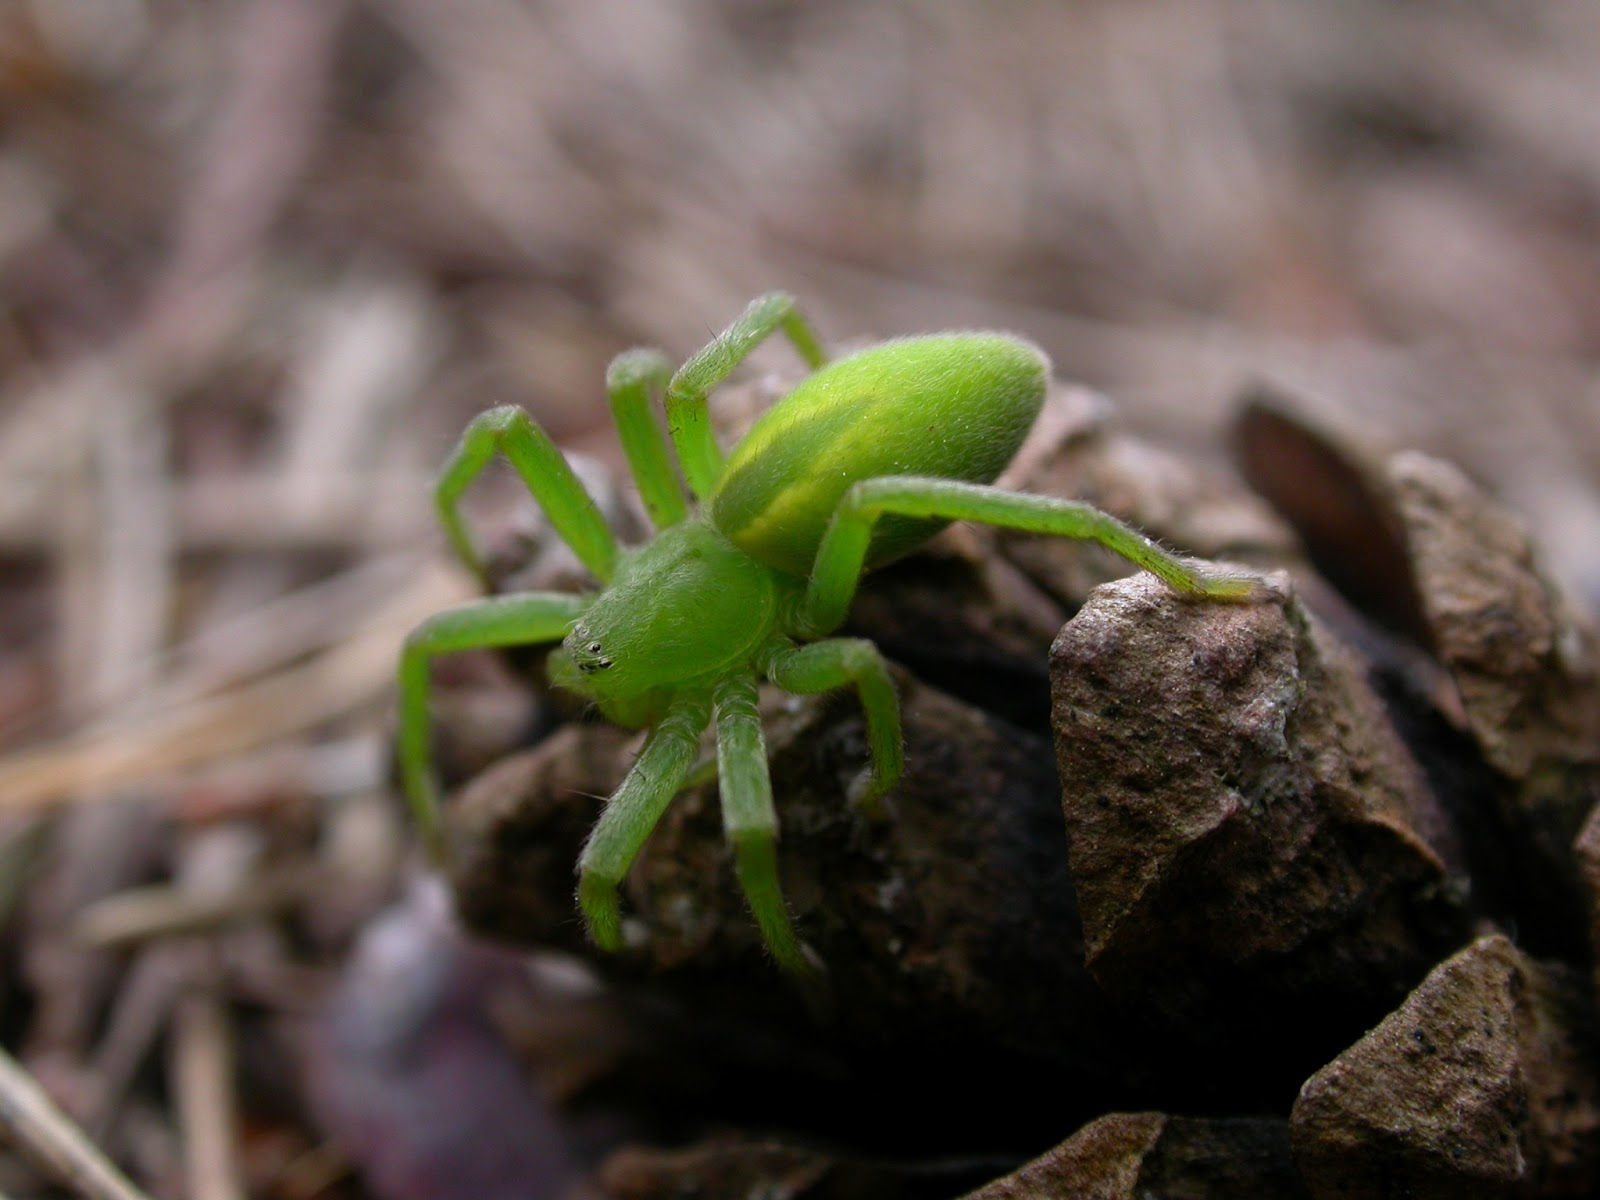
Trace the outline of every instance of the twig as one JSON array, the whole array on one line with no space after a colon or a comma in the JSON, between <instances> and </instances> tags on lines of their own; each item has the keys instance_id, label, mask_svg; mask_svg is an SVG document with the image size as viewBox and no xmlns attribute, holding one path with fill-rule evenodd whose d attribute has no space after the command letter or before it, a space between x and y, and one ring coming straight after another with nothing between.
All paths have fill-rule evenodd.
<instances>
[{"instance_id":1,"label":"twig","mask_svg":"<svg viewBox=\"0 0 1600 1200\"><path fill-rule=\"evenodd\" d=\"M175 1088L184 1138L188 1194L196 1200L244 1200L244 1189L239 1177L236 1147L236 1107L233 1083L233 1040L225 1009L217 997L201 991L186 998L179 1006L175 1028L174 1063Z\"/></svg>"},{"instance_id":2,"label":"twig","mask_svg":"<svg viewBox=\"0 0 1600 1200\"><path fill-rule=\"evenodd\" d=\"M151 1200L146 1194L137 1189L51 1100L15 1059L0 1049L0 1119L19 1143L48 1164L60 1177L88 1200Z\"/></svg>"},{"instance_id":3,"label":"twig","mask_svg":"<svg viewBox=\"0 0 1600 1200\"><path fill-rule=\"evenodd\" d=\"M192 941L165 941L141 949L111 1001L104 1032L94 1049L88 1068L97 1085L93 1108L84 1114L84 1121L91 1135L103 1141L115 1124L127 1115L127 1096L133 1080L169 1024L180 994L191 984L196 946Z\"/></svg>"},{"instance_id":4,"label":"twig","mask_svg":"<svg viewBox=\"0 0 1600 1200\"><path fill-rule=\"evenodd\" d=\"M102 948L161 937L210 932L223 927L267 915L298 902L328 882L326 872L317 862L294 863L260 876L248 878L224 893L198 895L188 888L154 885L122 891L87 908L75 926L72 937L81 945Z\"/></svg>"},{"instance_id":5,"label":"twig","mask_svg":"<svg viewBox=\"0 0 1600 1200\"><path fill-rule=\"evenodd\" d=\"M320 481L314 504L288 507L293 481L280 467L244 468L227 476L171 480L173 540L186 553L375 550L414 544L419 530L426 528L431 515L427 501L431 473L384 467L344 468ZM38 467L32 466L11 477L20 489L0 497L0 551L16 557L45 553L53 543L45 512L56 500L37 478ZM0 449L0 472L11 456ZM13 397L0 391L0 409Z\"/></svg>"},{"instance_id":6,"label":"twig","mask_svg":"<svg viewBox=\"0 0 1600 1200\"><path fill-rule=\"evenodd\" d=\"M216 620L176 646L163 651L151 671L157 681L146 690L148 711L169 709L290 666L309 655L325 651L359 634L385 605L425 568L426 560L414 554L399 554L368 560L333 577L275 597L236 616ZM110 716L127 697L119 696L94 716Z\"/></svg>"},{"instance_id":7,"label":"twig","mask_svg":"<svg viewBox=\"0 0 1600 1200\"><path fill-rule=\"evenodd\" d=\"M59 743L17 753L0 762L0 809L27 810L59 806L78 793L102 786L143 781L259 747L349 713L381 698L389 686L401 638L426 616L466 596L463 582L442 570L430 570L380 612L374 613L368 630L306 662L220 694L145 715L125 723L87 729Z\"/></svg>"},{"instance_id":8,"label":"twig","mask_svg":"<svg viewBox=\"0 0 1600 1200\"><path fill-rule=\"evenodd\" d=\"M443 341L438 317L428 299L412 281L358 278L349 281L315 312L316 325L291 367L294 379L284 405L288 425L282 467L283 498L274 508L280 513L316 514L338 497L339 484L368 464L422 381L428 378Z\"/></svg>"}]
</instances>

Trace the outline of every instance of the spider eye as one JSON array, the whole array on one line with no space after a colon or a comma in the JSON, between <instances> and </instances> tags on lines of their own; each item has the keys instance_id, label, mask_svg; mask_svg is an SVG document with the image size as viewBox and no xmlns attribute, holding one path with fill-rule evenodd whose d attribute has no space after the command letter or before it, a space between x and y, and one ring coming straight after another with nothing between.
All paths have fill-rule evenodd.
<instances>
[{"instance_id":1,"label":"spider eye","mask_svg":"<svg viewBox=\"0 0 1600 1200\"><path fill-rule=\"evenodd\" d=\"M591 653L598 654L602 648L601 644L597 641L592 641L587 645L587 650Z\"/></svg>"}]
</instances>

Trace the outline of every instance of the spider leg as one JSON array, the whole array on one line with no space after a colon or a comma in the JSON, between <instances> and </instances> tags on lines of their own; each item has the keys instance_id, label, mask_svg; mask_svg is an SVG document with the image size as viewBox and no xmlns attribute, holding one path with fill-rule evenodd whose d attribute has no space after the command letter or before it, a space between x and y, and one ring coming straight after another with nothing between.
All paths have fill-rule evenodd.
<instances>
[{"instance_id":1,"label":"spider leg","mask_svg":"<svg viewBox=\"0 0 1600 1200\"><path fill-rule=\"evenodd\" d=\"M669 382L666 401L667 424L688 484L696 498L703 501L709 496L722 470L724 458L712 431L707 408L708 394L729 376L759 343L780 331L813 370L827 361L815 332L796 307L792 295L774 291L757 298L721 334L686 361Z\"/></svg>"},{"instance_id":2,"label":"spider leg","mask_svg":"<svg viewBox=\"0 0 1600 1200\"><path fill-rule=\"evenodd\" d=\"M1084 502L1020 493L978 484L929 477L891 476L857 482L843 496L821 543L800 609L797 631L803 636L816 636L837 627L848 611L868 551L874 522L885 513L950 520L966 520L1020 531L1095 541L1154 574L1179 592L1220 600L1247 600L1261 593L1262 581L1248 575L1207 570L1174 556L1131 527Z\"/></svg>"},{"instance_id":3,"label":"spider leg","mask_svg":"<svg viewBox=\"0 0 1600 1200\"><path fill-rule=\"evenodd\" d=\"M775 641L759 663L768 678L781 689L796 694L814 694L854 685L866 719L871 766L851 784L849 799L874 819L883 815L881 799L899 780L904 766L899 701L885 661L875 646L865 639L839 638L816 642L798 648L784 640Z\"/></svg>"},{"instance_id":4,"label":"spider leg","mask_svg":"<svg viewBox=\"0 0 1600 1200\"><path fill-rule=\"evenodd\" d=\"M491 460L497 450L503 453L522 479L560 537L572 548L581 562L602 583L611 581L618 553L614 539L593 499L589 496L552 440L524 410L515 406L502 406L481 413L469 424L440 475L434 494L440 522L458 555L481 579L485 573L482 556L468 533L459 509L460 496Z\"/></svg>"},{"instance_id":5,"label":"spider leg","mask_svg":"<svg viewBox=\"0 0 1600 1200\"><path fill-rule=\"evenodd\" d=\"M578 865L578 900L594 942L602 949L617 950L622 946L618 888L640 850L683 783L696 757L700 735L710 720L710 698L702 692L676 696L660 721L651 731L635 763L609 801L583 849Z\"/></svg>"},{"instance_id":6,"label":"spider leg","mask_svg":"<svg viewBox=\"0 0 1600 1200\"><path fill-rule=\"evenodd\" d=\"M778 822L772 799L765 743L758 708L755 675L742 673L719 681L714 693L720 802L726 836L733 849L739 882L767 946L782 968L799 973L810 969L789 919L778 879L776 849Z\"/></svg>"},{"instance_id":7,"label":"spider leg","mask_svg":"<svg viewBox=\"0 0 1600 1200\"><path fill-rule=\"evenodd\" d=\"M587 606L587 597L560 593L518 593L490 598L448 609L427 619L407 637L400 659L398 682L398 753L403 785L425 848L436 863L443 859L439 809L439 788L432 769L429 702L431 659L440 654L463 650L535 643L561 639Z\"/></svg>"},{"instance_id":8,"label":"spider leg","mask_svg":"<svg viewBox=\"0 0 1600 1200\"><path fill-rule=\"evenodd\" d=\"M667 443L650 409L651 396L664 393L673 372L672 363L657 350L636 347L613 358L606 372L607 393L619 437L643 503L656 529L664 529L685 519L689 512L669 455Z\"/></svg>"}]
</instances>

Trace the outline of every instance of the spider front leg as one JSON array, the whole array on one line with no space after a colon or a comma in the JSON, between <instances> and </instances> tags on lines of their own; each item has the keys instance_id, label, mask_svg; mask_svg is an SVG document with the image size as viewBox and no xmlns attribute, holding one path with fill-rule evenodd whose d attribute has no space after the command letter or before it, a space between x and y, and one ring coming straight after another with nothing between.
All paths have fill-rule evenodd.
<instances>
[{"instance_id":1,"label":"spider front leg","mask_svg":"<svg viewBox=\"0 0 1600 1200\"><path fill-rule=\"evenodd\" d=\"M776 849L778 822L772 798L765 743L758 707L755 676L743 673L718 682L714 694L720 803L726 837L734 852L736 871L743 891L769 949L782 968L799 973L810 969L788 915L778 879Z\"/></svg>"},{"instance_id":2,"label":"spider front leg","mask_svg":"<svg viewBox=\"0 0 1600 1200\"><path fill-rule=\"evenodd\" d=\"M552 527L596 579L608 583L613 576L618 553L616 542L599 510L549 436L525 411L515 406L503 406L481 413L469 424L442 471L436 486L435 500L440 522L459 557L481 580L485 580L485 561L466 529L459 507L460 496L499 451L504 453L546 515Z\"/></svg>"},{"instance_id":3,"label":"spider front leg","mask_svg":"<svg viewBox=\"0 0 1600 1200\"><path fill-rule=\"evenodd\" d=\"M821 641L797 648L786 640L775 641L758 662L765 675L778 687L793 694L818 694L854 685L867 723L870 765L851 785L849 799L875 820L884 815L881 799L899 781L904 765L899 701L886 662L873 643L864 639L840 638Z\"/></svg>"},{"instance_id":4,"label":"spider front leg","mask_svg":"<svg viewBox=\"0 0 1600 1200\"><path fill-rule=\"evenodd\" d=\"M675 697L648 736L637 760L606 805L579 858L578 900L594 943L603 950L616 951L622 944L618 889L633 862L693 766L701 733L710 720L710 697L696 691Z\"/></svg>"},{"instance_id":5,"label":"spider front leg","mask_svg":"<svg viewBox=\"0 0 1600 1200\"><path fill-rule=\"evenodd\" d=\"M826 363L826 356L812 327L797 310L792 295L773 291L758 298L715 339L690 358L672 377L667 389L666 408L668 426L686 481L697 499L704 501L711 493L721 473L724 460L712 430L707 407L707 397L763 340L781 331L812 370Z\"/></svg>"},{"instance_id":6,"label":"spider front leg","mask_svg":"<svg viewBox=\"0 0 1600 1200\"><path fill-rule=\"evenodd\" d=\"M799 624L803 636L816 636L837 627L848 612L870 544L873 525L880 515L891 514L946 520L966 520L1019 531L1095 541L1154 574L1178 592L1225 601L1250 600L1263 592L1264 584L1254 576L1200 569L1169 553L1131 527L1086 503L933 477L893 476L859 481L844 494L824 535L800 609Z\"/></svg>"},{"instance_id":7,"label":"spider front leg","mask_svg":"<svg viewBox=\"0 0 1600 1200\"><path fill-rule=\"evenodd\" d=\"M422 623L406 639L400 661L398 681L398 754L404 789L427 854L437 863L443 856L439 811L439 787L432 768L429 702L432 658L443 653L561 640L587 607L588 597L559 593L518 593L473 602L440 612Z\"/></svg>"}]
</instances>

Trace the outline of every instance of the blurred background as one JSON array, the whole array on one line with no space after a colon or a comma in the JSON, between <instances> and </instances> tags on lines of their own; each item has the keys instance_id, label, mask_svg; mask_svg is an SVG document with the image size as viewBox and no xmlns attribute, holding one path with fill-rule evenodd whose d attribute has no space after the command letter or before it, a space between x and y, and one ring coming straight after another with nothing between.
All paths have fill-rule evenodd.
<instances>
[{"instance_id":1,"label":"blurred background","mask_svg":"<svg viewBox=\"0 0 1600 1200\"><path fill-rule=\"evenodd\" d=\"M377 1133L347 1117L379 1053L343 1028L375 1029L506 972L448 937L429 898L411 887L405 936L373 918L406 885L406 832L387 785L389 681L398 640L423 615L470 592L444 558L429 512L429 476L473 411L523 403L567 446L615 459L601 382L608 358L636 342L687 356L763 289L790 289L830 340L984 325L1018 330L1048 349L1061 376L1105 390L1135 431L1224 462L1241 395L1268 384L1327 436L1377 451L1409 445L1454 459L1523 514L1578 597L1600 601L1600 5L1159 0L1139 4L956 0L570 0L0 0L0 901L5 918L0 1031L38 1079L158 1196L491 1195L469 1180L415 1190L426 1168L383 1158L439 1109L425 1087ZM22 1160L2 1160L0 1190L51 1194ZM513 739L517 705L479 699L483 727ZM524 1147L535 1170L566 1178L565 1151ZM780 345L760 365L793 368Z\"/></svg>"}]
</instances>

